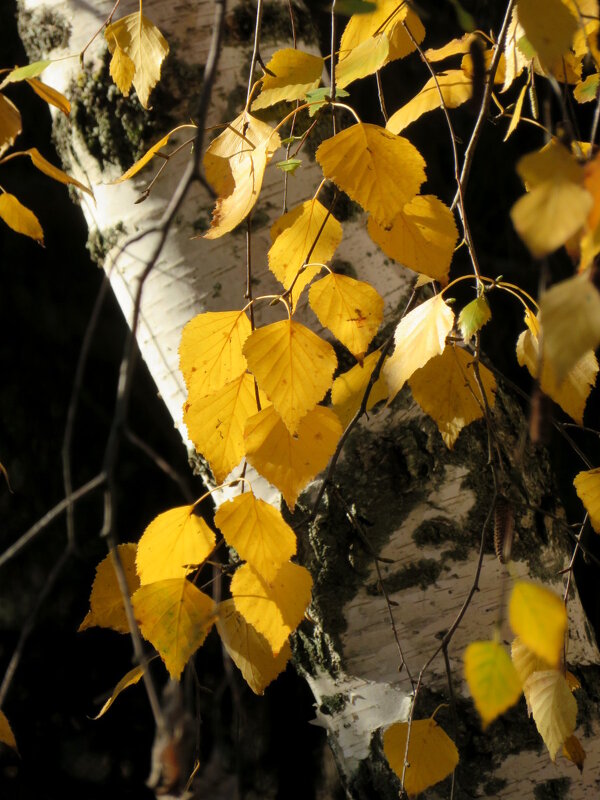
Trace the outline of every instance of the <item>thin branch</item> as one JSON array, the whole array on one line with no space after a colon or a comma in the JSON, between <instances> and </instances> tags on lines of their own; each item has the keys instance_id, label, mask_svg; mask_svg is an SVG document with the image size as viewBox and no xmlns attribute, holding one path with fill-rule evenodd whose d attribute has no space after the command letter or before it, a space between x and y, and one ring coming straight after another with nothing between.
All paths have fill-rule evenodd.
<instances>
[{"instance_id":1,"label":"thin branch","mask_svg":"<svg viewBox=\"0 0 600 800\"><path fill-rule=\"evenodd\" d=\"M105 483L106 477L104 473L100 473L81 487L62 500L48 512L30 528L14 543L5 550L0 556L0 568L15 556L55 519L71 505L83 498Z\"/></svg>"}]
</instances>

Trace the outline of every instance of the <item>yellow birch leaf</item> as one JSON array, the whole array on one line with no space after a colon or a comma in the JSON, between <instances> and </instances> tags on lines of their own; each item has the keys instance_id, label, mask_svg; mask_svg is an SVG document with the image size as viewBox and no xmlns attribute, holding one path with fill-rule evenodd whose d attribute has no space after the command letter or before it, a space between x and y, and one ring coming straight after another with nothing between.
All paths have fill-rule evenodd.
<instances>
[{"instance_id":1,"label":"yellow birch leaf","mask_svg":"<svg viewBox=\"0 0 600 800\"><path fill-rule=\"evenodd\" d=\"M130 687L138 683L143 676L144 672L144 668L138 665L128 672L126 674L116 685L108 700L105 702L100 711L96 716L91 718L94 721L99 719L107 712L121 692Z\"/></svg>"},{"instance_id":2,"label":"yellow birch leaf","mask_svg":"<svg viewBox=\"0 0 600 800\"><path fill-rule=\"evenodd\" d=\"M484 408L479 387L474 375L473 367L474 359L466 350L448 344L441 355L431 358L422 368L415 371L409 379L409 384L413 397L423 410L434 419L447 447L451 450L463 427L484 416ZM495 398L496 384L494 376L484 365L480 363L479 371L489 407L493 407Z\"/></svg>"},{"instance_id":3,"label":"yellow birch leaf","mask_svg":"<svg viewBox=\"0 0 600 800\"><path fill-rule=\"evenodd\" d=\"M511 658L521 682L524 684L531 674L538 671L545 671L551 669L551 665L544 659L540 657L524 644L524 643L517 635L511 644Z\"/></svg>"},{"instance_id":4,"label":"yellow birch leaf","mask_svg":"<svg viewBox=\"0 0 600 800\"><path fill-rule=\"evenodd\" d=\"M44 235L43 230L35 214L21 203L13 194L4 193L0 195L0 218L12 229L17 232L27 236L33 239L43 246Z\"/></svg>"},{"instance_id":5,"label":"yellow birch leaf","mask_svg":"<svg viewBox=\"0 0 600 800\"><path fill-rule=\"evenodd\" d=\"M450 40L447 44L439 48L430 48L425 50L424 54L428 62L432 63L436 63L458 54L465 54L469 52L473 42L479 38L475 33L466 33L461 37Z\"/></svg>"},{"instance_id":6,"label":"yellow birch leaf","mask_svg":"<svg viewBox=\"0 0 600 800\"><path fill-rule=\"evenodd\" d=\"M386 125L386 129L396 134L428 112L442 107L441 93L446 108L456 108L469 100L472 92L472 80L463 70L448 70L437 75L437 82L431 77L415 97L391 115Z\"/></svg>"},{"instance_id":7,"label":"yellow birch leaf","mask_svg":"<svg viewBox=\"0 0 600 800\"><path fill-rule=\"evenodd\" d=\"M263 76L261 92L251 105L253 111L267 107L282 101L293 101L303 99L309 91L317 88L320 82L324 63L323 58L295 49L287 48L278 51L272 56L266 67L272 75L267 73Z\"/></svg>"},{"instance_id":8,"label":"yellow birch leaf","mask_svg":"<svg viewBox=\"0 0 600 800\"><path fill-rule=\"evenodd\" d=\"M244 111L217 137L212 141L205 154L203 162L207 179L218 194L210 229L204 234L204 238L213 239L220 237L234 228L250 213L259 196L266 166L281 143L279 135L271 127Z\"/></svg>"},{"instance_id":9,"label":"yellow birch leaf","mask_svg":"<svg viewBox=\"0 0 600 800\"><path fill-rule=\"evenodd\" d=\"M519 22L515 7L513 10L506 36L504 47L505 73L504 82L501 92L507 91L515 80L522 72L526 68L530 61L518 46L518 42L525 36L524 31Z\"/></svg>"},{"instance_id":10,"label":"yellow birch leaf","mask_svg":"<svg viewBox=\"0 0 600 800\"><path fill-rule=\"evenodd\" d=\"M509 621L513 630L523 643L537 655L545 660L553 667L558 666L563 651L564 639L567 627L567 616L565 606L558 596L544 587L526 581L516 581L509 600Z\"/></svg>"},{"instance_id":11,"label":"yellow birch leaf","mask_svg":"<svg viewBox=\"0 0 600 800\"><path fill-rule=\"evenodd\" d=\"M454 322L454 313L444 301L442 295L438 294L426 301L406 315L397 326L395 333L395 349L383 368L390 394L390 401L394 398L414 372L422 367L433 357L441 354L445 348L446 338L452 329Z\"/></svg>"},{"instance_id":12,"label":"yellow birch leaf","mask_svg":"<svg viewBox=\"0 0 600 800\"><path fill-rule=\"evenodd\" d=\"M125 97L129 96L136 69L134 62L124 50L116 42L110 65L110 75L120 91Z\"/></svg>"},{"instance_id":13,"label":"yellow birch leaf","mask_svg":"<svg viewBox=\"0 0 600 800\"><path fill-rule=\"evenodd\" d=\"M343 88L356 80L373 74L385 64L390 50L389 39L385 33L381 32L375 36L371 36L347 54L339 63L336 68L336 87Z\"/></svg>"},{"instance_id":14,"label":"yellow birch leaf","mask_svg":"<svg viewBox=\"0 0 600 800\"><path fill-rule=\"evenodd\" d=\"M383 746L385 755L393 771L401 778L405 774L404 787L410 798L441 781L453 772L460 760L455 744L433 718L420 720L413 720L411 725L406 772L404 770L408 723L402 722L393 724L383 734Z\"/></svg>"},{"instance_id":15,"label":"yellow birch leaf","mask_svg":"<svg viewBox=\"0 0 600 800\"><path fill-rule=\"evenodd\" d=\"M474 334L478 332L491 318L491 312L485 294L482 294L462 308L458 318L457 323L463 337L464 341L468 343Z\"/></svg>"},{"instance_id":16,"label":"yellow birch leaf","mask_svg":"<svg viewBox=\"0 0 600 800\"><path fill-rule=\"evenodd\" d=\"M38 77L52 62L51 60L40 60L21 67L18 67L9 72L0 85L0 88L10 83L18 82L32 78Z\"/></svg>"},{"instance_id":17,"label":"yellow birch leaf","mask_svg":"<svg viewBox=\"0 0 600 800\"><path fill-rule=\"evenodd\" d=\"M110 53L114 56L117 46L132 60L135 69L133 84L142 106L147 109L151 90L160 79L162 62L169 52L169 45L157 27L140 12L134 12L108 25L104 33Z\"/></svg>"},{"instance_id":18,"label":"yellow birch leaf","mask_svg":"<svg viewBox=\"0 0 600 800\"><path fill-rule=\"evenodd\" d=\"M22 130L22 122L20 112L13 102L2 94L0 94L0 157L13 143Z\"/></svg>"},{"instance_id":19,"label":"yellow birch leaf","mask_svg":"<svg viewBox=\"0 0 600 800\"><path fill-rule=\"evenodd\" d=\"M26 81L38 96L47 103L55 107L67 116L71 113L71 102L62 93L50 86L35 78L31 78Z\"/></svg>"},{"instance_id":20,"label":"yellow birch leaf","mask_svg":"<svg viewBox=\"0 0 600 800\"><path fill-rule=\"evenodd\" d=\"M589 515L591 525L596 532L600 534L600 468L578 472L573 482L578 496Z\"/></svg>"},{"instance_id":21,"label":"yellow birch leaf","mask_svg":"<svg viewBox=\"0 0 600 800\"><path fill-rule=\"evenodd\" d=\"M167 579L184 577L195 567L203 563L215 546L216 538L214 533L202 518L194 513L194 504L171 509L158 515L147 527L139 540L136 559L137 570L141 584L145 584Z\"/></svg>"},{"instance_id":22,"label":"yellow birch leaf","mask_svg":"<svg viewBox=\"0 0 600 800\"><path fill-rule=\"evenodd\" d=\"M343 345L360 361L366 352L382 321L384 300L370 284L339 274L331 273L313 284L309 292L309 303L322 325L330 330Z\"/></svg>"},{"instance_id":23,"label":"yellow birch leaf","mask_svg":"<svg viewBox=\"0 0 600 800\"><path fill-rule=\"evenodd\" d=\"M583 186L564 180L554 180L550 179L539 185L534 189L517 200L511 210L510 214L514 227L534 257L539 258L552 252L568 241L584 224L593 203L592 197Z\"/></svg>"},{"instance_id":24,"label":"yellow birch leaf","mask_svg":"<svg viewBox=\"0 0 600 800\"><path fill-rule=\"evenodd\" d=\"M582 425L584 411L587 399L595 382L598 371L598 364L593 351L588 351L569 372L563 381L559 382L551 363L546 360L542 365L542 376L540 382L541 389L578 423ZM518 362L522 366L526 366L533 378L538 377L540 359L539 350L539 321L528 312L524 315L529 329L522 332L518 339L516 349Z\"/></svg>"},{"instance_id":25,"label":"yellow birch leaf","mask_svg":"<svg viewBox=\"0 0 600 800\"><path fill-rule=\"evenodd\" d=\"M438 281L443 285L447 284L450 265L458 237L458 232L453 213L443 202L433 195L418 195L407 203L390 225L381 225L373 216L368 219L368 232L373 241L381 247L385 254L412 270Z\"/></svg>"},{"instance_id":26,"label":"yellow birch leaf","mask_svg":"<svg viewBox=\"0 0 600 800\"><path fill-rule=\"evenodd\" d=\"M577 28L577 20L562 0L517 0L517 12L519 21L522 26L529 41L544 62L552 62L564 54L570 47Z\"/></svg>"},{"instance_id":27,"label":"yellow birch leaf","mask_svg":"<svg viewBox=\"0 0 600 800\"><path fill-rule=\"evenodd\" d=\"M333 347L306 327L288 319L264 326L252 332L244 344L243 351L249 367L259 386L266 394L291 434L296 434L301 419L320 401L331 386L333 374L338 362Z\"/></svg>"},{"instance_id":28,"label":"yellow birch leaf","mask_svg":"<svg viewBox=\"0 0 600 800\"><path fill-rule=\"evenodd\" d=\"M568 669L565 673L565 679L570 690L573 692L581 688L581 684L577 677L571 672Z\"/></svg>"},{"instance_id":29,"label":"yellow birch leaf","mask_svg":"<svg viewBox=\"0 0 600 800\"><path fill-rule=\"evenodd\" d=\"M595 231L600 223L600 153L593 158L585 163L584 168L584 185L592 197L594 203L587 219L587 226L590 231Z\"/></svg>"},{"instance_id":30,"label":"yellow birch leaf","mask_svg":"<svg viewBox=\"0 0 600 800\"><path fill-rule=\"evenodd\" d=\"M600 84L600 73L595 73L586 77L585 80L581 81L574 87L573 94L574 97L577 102L582 103L590 102L596 99L596 98Z\"/></svg>"},{"instance_id":31,"label":"yellow birch leaf","mask_svg":"<svg viewBox=\"0 0 600 800\"><path fill-rule=\"evenodd\" d=\"M265 501L255 498L252 492L246 492L219 506L215 516L215 523L221 531L228 545L234 547L242 560L247 561L262 578L267 581L274 579L282 564L290 559L296 553L297 545L296 535L283 518L280 511Z\"/></svg>"},{"instance_id":32,"label":"yellow birch leaf","mask_svg":"<svg viewBox=\"0 0 600 800\"><path fill-rule=\"evenodd\" d=\"M240 462L245 454L245 448L243 434L245 424L248 418L257 413L257 408L254 379L250 374L244 373L212 394L202 397L191 399L184 407L184 421L187 426L189 435L197 450L208 460L210 467L217 482L222 482L226 477Z\"/></svg>"},{"instance_id":33,"label":"yellow birch leaf","mask_svg":"<svg viewBox=\"0 0 600 800\"><path fill-rule=\"evenodd\" d=\"M323 263L330 261L342 238L342 225L316 198L304 202L282 216L271 226L271 238L273 243L268 254L269 268L287 290L294 283L292 294L292 303L295 308L299 296L305 287L320 270L318 266L307 268L298 276L303 264L312 262Z\"/></svg>"},{"instance_id":34,"label":"yellow birch leaf","mask_svg":"<svg viewBox=\"0 0 600 800\"><path fill-rule=\"evenodd\" d=\"M342 427L335 412L320 405L306 414L300 422L297 435L292 436L271 405L249 419L244 430L246 456L253 467L281 492L288 506L292 511L300 493L307 485L327 464L342 434Z\"/></svg>"},{"instance_id":35,"label":"yellow birch leaf","mask_svg":"<svg viewBox=\"0 0 600 800\"><path fill-rule=\"evenodd\" d=\"M302 620L311 598L312 578L308 570L289 561L284 563L271 581L267 582L248 564L241 565L236 571L231 582L231 592L236 611L266 639L275 657L280 653L289 636L297 627Z\"/></svg>"},{"instance_id":36,"label":"yellow birch leaf","mask_svg":"<svg viewBox=\"0 0 600 800\"><path fill-rule=\"evenodd\" d=\"M464 655L464 663L465 677L478 712L481 717L484 728L519 700L522 692L521 680L506 650L497 641L477 641L468 645Z\"/></svg>"},{"instance_id":37,"label":"yellow birch leaf","mask_svg":"<svg viewBox=\"0 0 600 800\"><path fill-rule=\"evenodd\" d=\"M65 185L73 185L93 197L93 193L91 189L49 162L42 156L36 148L32 148L25 151L22 151L24 155L28 155L36 168L54 180Z\"/></svg>"},{"instance_id":38,"label":"yellow birch leaf","mask_svg":"<svg viewBox=\"0 0 600 800\"><path fill-rule=\"evenodd\" d=\"M163 660L172 679L177 680L188 660L203 643L216 619L216 609L214 601L184 577L163 580L141 586L132 597L134 612L142 634L155 648Z\"/></svg>"},{"instance_id":39,"label":"yellow birch leaf","mask_svg":"<svg viewBox=\"0 0 600 800\"><path fill-rule=\"evenodd\" d=\"M425 178L425 161L417 149L407 140L391 133L380 126L359 122L321 143L316 153L316 158L326 176L384 225L391 225L395 217L416 194Z\"/></svg>"},{"instance_id":40,"label":"yellow birch leaf","mask_svg":"<svg viewBox=\"0 0 600 800\"><path fill-rule=\"evenodd\" d=\"M223 645L232 660L240 670L244 679L255 694L263 695L266 687L284 670L291 656L291 650L288 640L275 657L266 638L247 622L241 614L235 610L234 600L227 600L220 604L217 626Z\"/></svg>"},{"instance_id":41,"label":"yellow birch leaf","mask_svg":"<svg viewBox=\"0 0 600 800\"><path fill-rule=\"evenodd\" d=\"M474 72L472 55L469 52L463 56L460 66L463 72L472 80ZM486 72L488 73L496 50L492 47L485 48L485 46L482 42L481 48ZM494 84L503 84L505 77L505 57L502 53L494 77Z\"/></svg>"},{"instance_id":42,"label":"yellow birch leaf","mask_svg":"<svg viewBox=\"0 0 600 800\"><path fill-rule=\"evenodd\" d=\"M596 349L600 341L600 294L590 278L590 272L589 271L556 284L544 293L540 301L540 318L543 336L543 357L551 363L559 381L565 377L587 351Z\"/></svg>"},{"instance_id":43,"label":"yellow birch leaf","mask_svg":"<svg viewBox=\"0 0 600 800\"><path fill-rule=\"evenodd\" d=\"M521 89L516 103L514 109L507 132L503 140L503 141L507 141L508 139L517 127L520 121L524 99L527 91L527 83Z\"/></svg>"},{"instance_id":44,"label":"yellow birch leaf","mask_svg":"<svg viewBox=\"0 0 600 800\"><path fill-rule=\"evenodd\" d=\"M4 744L17 752L18 752L17 747L16 740L8 720L6 716L2 710L0 710L0 743Z\"/></svg>"},{"instance_id":45,"label":"yellow birch leaf","mask_svg":"<svg viewBox=\"0 0 600 800\"><path fill-rule=\"evenodd\" d=\"M556 140L552 140L541 149L527 154L520 159L516 168L519 175L529 190L533 189L549 180L566 181L579 184L583 182L584 175L582 166L578 163L575 157L566 147Z\"/></svg>"},{"instance_id":46,"label":"yellow birch leaf","mask_svg":"<svg viewBox=\"0 0 600 800\"><path fill-rule=\"evenodd\" d=\"M198 127L193 124L184 124L174 128L156 143L137 161L122 175L110 184L117 184L127 180L139 172L168 142L171 136L183 129L195 129Z\"/></svg>"},{"instance_id":47,"label":"yellow birch leaf","mask_svg":"<svg viewBox=\"0 0 600 800\"><path fill-rule=\"evenodd\" d=\"M570 735L564 740L562 751L564 756L569 760L582 772L585 760L586 754L578 738L574 735Z\"/></svg>"},{"instance_id":48,"label":"yellow birch leaf","mask_svg":"<svg viewBox=\"0 0 600 800\"><path fill-rule=\"evenodd\" d=\"M557 670L549 670L533 672L523 686L527 691L532 714L538 730L548 749L551 758L554 762L558 750L569 737L574 733L577 713L577 703L562 673Z\"/></svg>"},{"instance_id":49,"label":"yellow birch leaf","mask_svg":"<svg viewBox=\"0 0 600 800\"><path fill-rule=\"evenodd\" d=\"M194 386L194 396L208 395L238 377L246 371L247 363L242 351L243 344L252 330L250 321L244 311L207 312L199 314L185 325L179 346L180 368L188 389Z\"/></svg>"},{"instance_id":50,"label":"yellow birch leaf","mask_svg":"<svg viewBox=\"0 0 600 800\"><path fill-rule=\"evenodd\" d=\"M112 555L108 554L97 566L90 597L90 610L79 627L79 631L96 626L110 628L118 632L128 634L130 631L122 596L116 573L114 568ZM135 560L137 547L136 543L118 544L118 550L125 575L130 596L136 591L140 584L135 565Z\"/></svg>"},{"instance_id":51,"label":"yellow birch leaf","mask_svg":"<svg viewBox=\"0 0 600 800\"><path fill-rule=\"evenodd\" d=\"M415 50L415 45L406 31L404 25L409 29L415 41L420 44L425 36L425 30L418 16L410 7L408 3L399 3L395 0L379 0L374 11L368 14L355 14L350 18L342 35L340 46L340 62L346 54L358 47L367 39L381 32L386 33L390 43L389 53L386 63L402 58Z\"/></svg>"},{"instance_id":52,"label":"yellow birch leaf","mask_svg":"<svg viewBox=\"0 0 600 800\"><path fill-rule=\"evenodd\" d=\"M374 369L380 357L380 351L377 350L367 356L362 363L357 364L348 371L340 375L334 380L331 392L331 399L333 408L345 429L360 407L368 384ZM369 411L376 403L388 398L387 382L381 373L369 394L366 410Z\"/></svg>"}]
</instances>

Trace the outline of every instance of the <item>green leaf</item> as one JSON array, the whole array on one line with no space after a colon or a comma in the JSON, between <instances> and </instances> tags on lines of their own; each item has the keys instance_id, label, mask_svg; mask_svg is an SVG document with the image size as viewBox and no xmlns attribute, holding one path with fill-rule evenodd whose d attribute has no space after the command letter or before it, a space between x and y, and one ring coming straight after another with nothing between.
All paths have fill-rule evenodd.
<instances>
[{"instance_id":1,"label":"green leaf","mask_svg":"<svg viewBox=\"0 0 600 800\"><path fill-rule=\"evenodd\" d=\"M466 305L462 310L458 318L458 325L465 342L469 342L472 336L482 328L491 318L491 312L484 294L478 297Z\"/></svg>"},{"instance_id":2,"label":"green leaf","mask_svg":"<svg viewBox=\"0 0 600 800\"><path fill-rule=\"evenodd\" d=\"M296 158L288 158L290 159L283 160L276 163L277 168L281 169L282 171L287 172L294 174L297 168L301 166L303 160Z\"/></svg>"},{"instance_id":3,"label":"green leaf","mask_svg":"<svg viewBox=\"0 0 600 800\"><path fill-rule=\"evenodd\" d=\"M306 101L311 104L309 108L309 116L312 117L325 105L331 100L330 95L331 91L331 87L321 87L306 93ZM340 88L336 88L336 99L344 98L349 96L348 92Z\"/></svg>"},{"instance_id":4,"label":"green leaf","mask_svg":"<svg viewBox=\"0 0 600 800\"><path fill-rule=\"evenodd\" d=\"M3 82L3 85L10 83L26 80L39 76L52 62L49 60L40 60L24 66L13 69L7 76Z\"/></svg>"}]
</instances>

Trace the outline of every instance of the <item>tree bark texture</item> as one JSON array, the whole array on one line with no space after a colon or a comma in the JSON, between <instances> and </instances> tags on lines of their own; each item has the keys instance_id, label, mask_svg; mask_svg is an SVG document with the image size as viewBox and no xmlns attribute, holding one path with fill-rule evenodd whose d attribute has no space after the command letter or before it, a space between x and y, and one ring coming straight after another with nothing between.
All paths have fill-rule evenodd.
<instances>
[{"instance_id":1,"label":"tree bark texture","mask_svg":"<svg viewBox=\"0 0 600 800\"><path fill-rule=\"evenodd\" d=\"M296 662L315 694L317 723L325 727L350 798L396 798L399 784L386 765L381 746L381 728L408 717L411 700L411 683L452 624L473 584L482 531L492 498L485 427L478 422L461 434L454 451L447 451L433 423L421 413L405 390L391 406L371 416L352 433L335 476L336 489L327 490L319 515L302 536L301 557L316 579L310 617L296 636ZM105 43L99 37L86 53L86 70L81 73L76 59L57 62L46 71L45 79L73 99L73 123L55 117L56 142L66 168L94 188L95 201L82 197L93 252L106 269L124 314L130 319L137 283L156 238L145 236L117 257L122 242L157 220L175 189L187 154L171 162L145 202L134 204L153 173L150 168L125 184L110 185L149 145L193 114L213 27L214 5L204 0L144 1L144 12L163 32L171 46L161 85L154 91L154 109L148 117L133 98L121 98L108 75ZM588 755L582 777L563 756L553 765L522 703L483 732L462 678L462 655L468 642L490 638L510 582L494 554L488 525L479 586L447 652L453 681L450 691L442 652L424 676L414 717L427 717L441 704L454 700L435 717L459 746L460 758L455 797L542 798L590 798L600 763L598 649L574 587L569 603L568 667L580 678L578 731ZM187 441L181 415L186 392L178 367L178 344L183 326L198 312L242 307L245 284L246 238L240 230L214 242L192 237L209 223L213 200L197 183L170 231L163 252L144 289L138 344L176 426ZM567 565L573 543L564 524L539 510L562 516L553 498L551 466L542 451L522 444L525 424L519 408L500 390L494 419L517 521L514 559L516 572L563 591L559 571ZM112 2L80 3L76 0L23 0L20 31L32 59L79 52L108 16ZM236 118L245 102L254 25L254 7L245 3L228 5L224 43L207 123L213 127ZM366 236L364 216L353 211L344 222L344 238L336 256L337 265L373 284L386 300L386 323L395 319L413 274L389 263ZM252 224L251 250L253 278L263 294L278 290L267 268L270 224L282 213L282 173L270 165ZM261 51L265 63L274 50L289 44L288 8L284 4L266 2ZM317 164L307 159L289 183L288 208L312 195L321 178ZM307 11L295 8L304 49L316 48ZM316 484L302 498L296 519L305 515L316 490ZM122 0L119 15L138 9L137 0ZM446 783L427 792L430 798L449 796ZM392 612L405 662L403 666L390 622ZM299 308L300 321L309 320L308 310ZM508 626L503 624L503 639L510 641Z\"/></svg>"}]
</instances>

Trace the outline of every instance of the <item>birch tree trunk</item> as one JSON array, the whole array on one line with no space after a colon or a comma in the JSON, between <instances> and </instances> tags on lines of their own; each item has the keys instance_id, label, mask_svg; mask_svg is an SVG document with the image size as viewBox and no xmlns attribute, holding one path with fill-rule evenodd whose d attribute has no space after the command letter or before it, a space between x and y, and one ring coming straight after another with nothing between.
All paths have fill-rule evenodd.
<instances>
[{"instance_id":1,"label":"birch tree trunk","mask_svg":"<svg viewBox=\"0 0 600 800\"><path fill-rule=\"evenodd\" d=\"M481 537L492 496L485 429L478 422L462 434L453 452L447 451L432 421L424 417L406 393L389 408L371 416L350 437L334 479L338 490L328 490L316 521L303 536L301 557L316 579L310 620L296 637L296 662L314 692L317 722L326 728L349 798L396 798L399 784L384 762L380 729L409 715L412 683L457 616L475 581ZM53 63L43 78L73 100L73 124L55 119L57 145L66 168L94 188L95 201L82 197L93 251L109 273L111 284L125 315L130 319L139 276L157 239L146 235L117 257L122 242L157 221L177 184L189 149L171 162L143 204L135 204L153 171L121 185L110 185L142 150L192 114L211 38L214 10L210 0L144 1L144 12L164 33L172 48L149 120L133 100L120 98L108 75L105 44L99 37L86 53L86 72L80 73L77 58ZM462 654L469 641L490 638L507 588L506 572L493 553L488 524L478 587L447 652L453 687L450 693L443 653L439 653L424 676L415 717L427 717L453 694L455 718L449 709L440 710L436 718L457 743L461 756L455 797L592 798L600 762L598 649L574 588L570 597L568 663L580 680L578 731L588 755L582 777L563 756L553 765L522 703L483 732L462 678ZM238 308L243 303L246 275L246 239L239 231L216 241L190 238L209 222L213 200L196 184L170 231L157 265L145 285L137 340L160 394L184 440L188 438L181 419L185 393L176 355L183 325L200 311ZM562 591L560 571L567 565L572 545L564 525L534 509L560 517L561 509L546 499L553 494L551 468L543 452L527 445L521 455L524 421L517 406L500 391L495 419L517 519L517 536L513 553L517 575L530 576ZM21 33L32 59L80 52L113 7L108 0L85 4L76 0L22 0ZM244 3L228 8L223 49L207 122L212 127L233 119L245 104L255 11ZM389 264L366 236L364 217L356 215L344 222L344 239L335 258L385 296L387 322L392 320L409 287L413 274ZM270 165L254 217L250 247L254 280L262 293L278 290L266 266L270 223L282 213L282 173ZM261 53L264 60L290 40L286 5L266 2ZM314 162L307 159L289 184L288 207L313 194L321 175ZM308 13L298 6L296 15L304 49L315 48ZM138 0L122 0L119 15L138 9ZM448 785L441 784L426 796L448 797ZM308 509L316 487L311 487L300 505Z\"/></svg>"}]
</instances>

